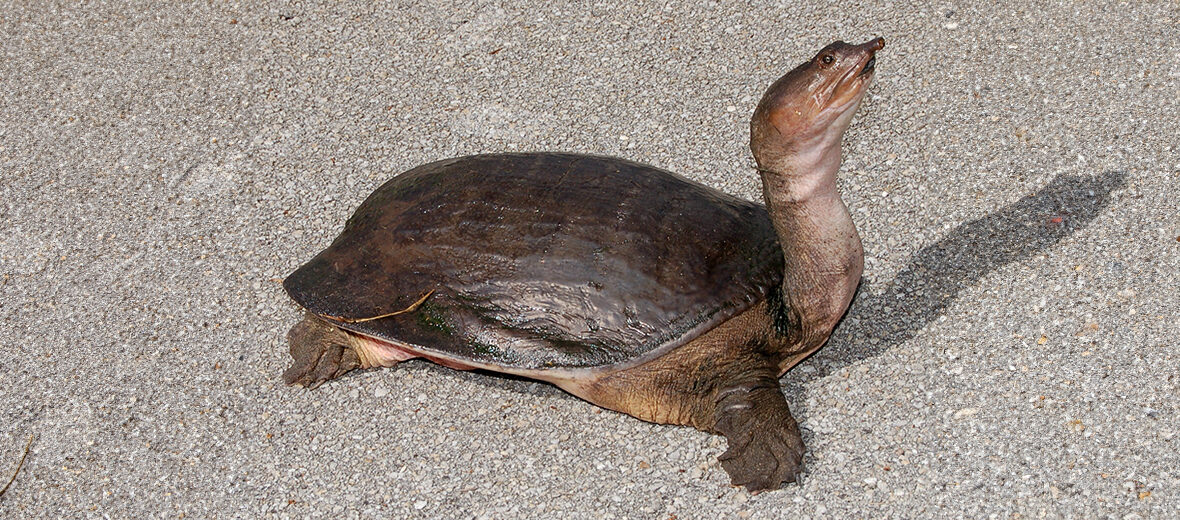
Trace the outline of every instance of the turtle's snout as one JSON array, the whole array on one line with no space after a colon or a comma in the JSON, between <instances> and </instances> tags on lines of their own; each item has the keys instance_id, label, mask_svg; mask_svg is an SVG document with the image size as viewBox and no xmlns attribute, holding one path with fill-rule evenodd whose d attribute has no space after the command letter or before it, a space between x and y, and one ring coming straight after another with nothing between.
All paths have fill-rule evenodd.
<instances>
[{"instance_id":1,"label":"turtle's snout","mask_svg":"<svg viewBox=\"0 0 1180 520\"><path fill-rule=\"evenodd\" d=\"M869 58L862 69L861 74L866 75L873 71L876 63L875 53L884 48L885 44L883 37L878 37L860 46L860 47L866 50L869 55Z\"/></svg>"}]
</instances>

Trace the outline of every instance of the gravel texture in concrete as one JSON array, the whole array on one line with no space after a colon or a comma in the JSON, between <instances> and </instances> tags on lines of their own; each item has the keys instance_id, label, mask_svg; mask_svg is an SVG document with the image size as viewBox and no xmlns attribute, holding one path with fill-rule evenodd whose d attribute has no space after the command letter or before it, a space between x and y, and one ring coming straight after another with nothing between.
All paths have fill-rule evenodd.
<instances>
[{"instance_id":1,"label":"gravel texture in concrete","mask_svg":"<svg viewBox=\"0 0 1180 520\"><path fill-rule=\"evenodd\" d=\"M1180 102L1180 7L1175 1L997 2L518 3L517 2L279 3L2 2L0 16L0 478L14 470L29 433L36 436L24 467L0 502L2 518L369 518L916 518L1167 518L1180 509ZM615 155L667 168L744 198L760 196L746 141L748 116L765 86L832 40L862 41L885 36L874 85L846 138L841 188L866 244L866 274L859 296L827 347L783 377L784 387L809 447L804 483L754 496L732 487L716 461L725 440L691 429L650 424L596 408L543 383L451 370L419 361L347 376L313 391L283 386L278 376L288 363L284 333L301 316L277 282L333 239L356 204L387 178L422 162L475 152L558 150Z\"/></svg>"}]
</instances>

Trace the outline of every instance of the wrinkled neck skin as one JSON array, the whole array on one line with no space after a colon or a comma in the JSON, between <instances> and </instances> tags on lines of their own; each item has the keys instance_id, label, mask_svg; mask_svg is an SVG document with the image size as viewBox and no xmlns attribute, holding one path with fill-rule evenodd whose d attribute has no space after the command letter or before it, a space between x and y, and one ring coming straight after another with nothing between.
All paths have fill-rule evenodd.
<instances>
[{"instance_id":1,"label":"wrinkled neck skin","mask_svg":"<svg viewBox=\"0 0 1180 520\"><path fill-rule=\"evenodd\" d=\"M863 270L863 247L851 217L836 188L836 175L840 165L842 136L859 102L858 98L828 126L813 135L799 137L792 148L792 153L758 159L767 208L783 249L785 268L782 290L788 322L793 330L788 334L793 349L810 350L821 346L849 305Z\"/></svg>"}]
</instances>

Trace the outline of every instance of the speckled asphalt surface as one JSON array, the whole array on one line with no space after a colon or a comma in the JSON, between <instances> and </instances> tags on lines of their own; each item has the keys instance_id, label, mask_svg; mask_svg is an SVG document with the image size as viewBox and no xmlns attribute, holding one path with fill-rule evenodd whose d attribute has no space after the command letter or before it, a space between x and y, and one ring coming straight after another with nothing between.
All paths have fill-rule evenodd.
<instances>
[{"instance_id":1,"label":"speckled asphalt surface","mask_svg":"<svg viewBox=\"0 0 1180 520\"><path fill-rule=\"evenodd\" d=\"M443 3L282 5L3 2L0 16L0 478L10 476L29 433L36 436L25 466L0 502L2 518L253 518L282 517L563 518L1028 518L1167 518L1180 511L1180 290L1180 3L1005 2L979 9L951 2L717 5ZM783 378L809 448L804 483L754 497L732 487L716 461L725 441L691 429L649 424L591 406L543 383L449 370L420 361L349 376L313 391L284 387L285 331L300 315L277 281L330 241L357 203L388 177L422 162L461 154L518 150L559 150L610 154L661 166L748 199L759 193L746 142L747 118L765 85L833 39L886 37L876 81L846 139L842 189L866 244L866 275L859 295L828 347Z\"/></svg>"}]
</instances>

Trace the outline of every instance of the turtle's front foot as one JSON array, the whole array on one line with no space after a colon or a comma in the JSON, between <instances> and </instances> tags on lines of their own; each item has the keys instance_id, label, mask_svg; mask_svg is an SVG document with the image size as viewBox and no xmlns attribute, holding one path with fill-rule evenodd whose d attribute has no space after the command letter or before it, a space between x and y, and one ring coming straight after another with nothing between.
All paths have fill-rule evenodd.
<instances>
[{"instance_id":1,"label":"turtle's front foot","mask_svg":"<svg viewBox=\"0 0 1180 520\"><path fill-rule=\"evenodd\" d=\"M776 378L768 376L727 388L718 393L715 410L716 430L727 437L728 449L718 459L730 476L733 486L744 486L752 493L777 489L784 483L796 482L802 469L804 447L797 423L791 415Z\"/></svg>"},{"instance_id":2,"label":"turtle's front foot","mask_svg":"<svg viewBox=\"0 0 1180 520\"><path fill-rule=\"evenodd\" d=\"M352 347L347 334L315 317L309 315L294 326L288 333L288 341L293 363L284 373L282 377L287 384L302 386L313 389L327 381L333 379L361 366L357 353Z\"/></svg>"}]
</instances>

